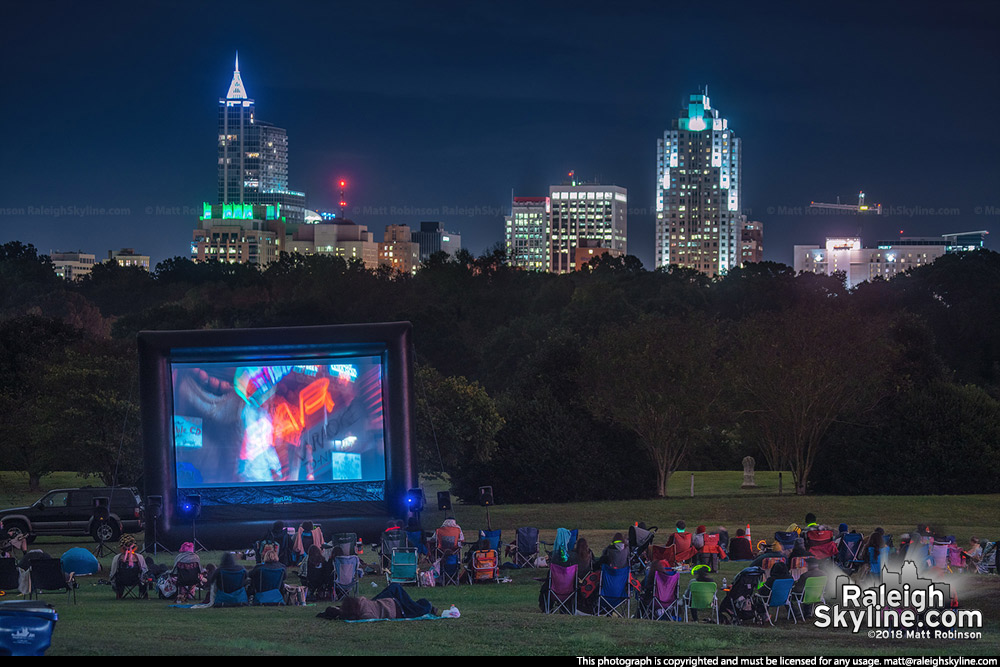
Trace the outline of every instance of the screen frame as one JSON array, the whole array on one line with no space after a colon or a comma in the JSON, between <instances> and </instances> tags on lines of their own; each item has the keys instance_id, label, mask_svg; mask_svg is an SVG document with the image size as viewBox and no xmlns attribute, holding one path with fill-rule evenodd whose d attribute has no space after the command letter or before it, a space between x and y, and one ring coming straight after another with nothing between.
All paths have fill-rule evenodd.
<instances>
[{"instance_id":1,"label":"screen frame","mask_svg":"<svg viewBox=\"0 0 1000 667\"><path fill-rule=\"evenodd\" d=\"M190 541L195 526L177 514L179 500L174 453L172 364L200 360L211 363L266 359L294 361L319 358L379 356L382 361L383 426L385 449L384 502L343 502L334 507L329 503L296 502L267 505L205 507L197 520L198 540L210 548L248 548L276 519L294 527L295 522L308 520L321 525L325 533L354 532L367 538L377 536L389 520L407 518L406 491L416 486L414 455L412 326L409 322L247 329L184 331L143 331L138 334L140 389L143 429L145 495L163 495L163 514L156 528L155 539L167 544ZM147 539L152 538L152 527L147 521Z\"/></svg>"}]
</instances>

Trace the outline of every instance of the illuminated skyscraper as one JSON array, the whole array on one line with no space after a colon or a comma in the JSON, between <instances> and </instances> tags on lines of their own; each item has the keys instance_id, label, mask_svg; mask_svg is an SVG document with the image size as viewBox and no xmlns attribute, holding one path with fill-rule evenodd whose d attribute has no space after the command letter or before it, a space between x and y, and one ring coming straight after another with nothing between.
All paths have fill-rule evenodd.
<instances>
[{"instance_id":1,"label":"illuminated skyscraper","mask_svg":"<svg viewBox=\"0 0 1000 667\"><path fill-rule=\"evenodd\" d=\"M549 271L553 273L567 273L576 270L578 250L586 246L590 249L604 248L616 255L627 255L627 189L617 186L590 184L579 185L573 184L550 187L549 201L550 211L548 229Z\"/></svg>"},{"instance_id":2,"label":"illuminated skyscraper","mask_svg":"<svg viewBox=\"0 0 1000 667\"><path fill-rule=\"evenodd\" d=\"M722 274L741 263L741 160L740 141L728 127L728 121L711 108L707 91L703 94L690 95L688 103L658 142L656 197L656 228L655 261L657 268L673 264L702 271L710 276Z\"/></svg>"},{"instance_id":3,"label":"illuminated skyscraper","mask_svg":"<svg viewBox=\"0 0 1000 667\"><path fill-rule=\"evenodd\" d=\"M224 204L281 204L283 213L291 224L304 222L305 194L288 189L288 143L286 131L256 118L254 100L248 98L241 77L237 56L235 70L226 98L219 100L218 161L218 202Z\"/></svg>"},{"instance_id":4,"label":"illuminated skyscraper","mask_svg":"<svg viewBox=\"0 0 1000 667\"><path fill-rule=\"evenodd\" d=\"M512 211L510 216L505 217L505 226L506 248L509 264L526 270L547 271L549 267L548 231L550 202L549 197L514 197L512 203Z\"/></svg>"}]
</instances>

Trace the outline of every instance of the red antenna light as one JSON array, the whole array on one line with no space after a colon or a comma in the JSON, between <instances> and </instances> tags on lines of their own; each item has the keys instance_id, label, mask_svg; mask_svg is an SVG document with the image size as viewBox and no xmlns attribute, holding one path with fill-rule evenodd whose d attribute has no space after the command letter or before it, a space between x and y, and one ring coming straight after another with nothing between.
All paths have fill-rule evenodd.
<instances>
[{"instance_id":1,"label":"red antenna light","mask_svg":"<svg viewBox=\"0 0 1000 667\"><path fill-rule=\"evenodd\" d=\"M340 180L339 185L342 188L346 187L346 181L344 180Z\"/></svg>"}]
</instances>

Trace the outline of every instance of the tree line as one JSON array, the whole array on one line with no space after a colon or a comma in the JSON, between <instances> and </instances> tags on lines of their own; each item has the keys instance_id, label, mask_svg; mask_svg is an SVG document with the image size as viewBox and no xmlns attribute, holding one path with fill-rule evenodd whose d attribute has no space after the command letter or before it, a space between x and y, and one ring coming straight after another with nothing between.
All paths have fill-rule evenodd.
<instances>
[{"instance_id":1,"label":"tree line","mask_svg":"<svg viewBox=\"0 0 1000 667\"><path fill-rule=\"evenodd\" d=\"M559 276L512 269L499 247L482 254L435 255L413 276L328 256L285 255L264 269L242 264L196 263L180 258L163 261L153 271L102 263L80 282L57 279L47 258L28 245L12 242L0 246L0 457L4 468L26 472L32 485L52 470L74 470L99 476L105 483L142 484L135 337L140 330L262 327L400 321L414 324L417 460L422 473L449 475L455 494L473 500L480 485L492 485L498 502L572 501L663 496L670 476L678 469L739 469L742 457L752 454L772 469L792 471L796 493L953 493L993 491L1000 463L1000 253L987 251L950 255L888 281L876 280L847 291L841 276L798 275L788 266L769 262L747 265L715 280L688 269L645 270L635 257L596 259L582 271Z\"/></svg>"}]
</instances>

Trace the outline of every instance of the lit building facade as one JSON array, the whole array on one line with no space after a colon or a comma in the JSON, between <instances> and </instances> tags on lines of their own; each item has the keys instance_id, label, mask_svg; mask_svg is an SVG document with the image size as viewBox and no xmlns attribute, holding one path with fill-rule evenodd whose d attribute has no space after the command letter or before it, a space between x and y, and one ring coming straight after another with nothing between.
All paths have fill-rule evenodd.
<instances>
[{"instance_id":1,"label":"lit building facade","mask_svg":"<svg viewBox=\"0 0 1000 667\"><path fill-rule=\"evenodd\" d=\"M373 241L373 235L364 225L360 225L348 220L333 220L312 224L296 225L292 234L287 237L284 248L286 252L307 255L317 254L321 255L326 254L338 256L348 260L360 260L368 268L375 268L379 262L379 244Z\"/></svg>"},{"instance_id":2,"label":"lit building facade","mask_svg":"<svg viewBox=\"0 0 1000 667\"><path fill-rule=\"evenodd\" d=\"M621 251L604 247L595 241L583 240L577 247L575 255L575 270L579 271L591 261L596 258L604 256L619 257L625 254Z\"/></svg>"},{"instance_id":3,"label":"lit building facade","mask_svg":"<svg viewBox=\"0 0 1000 667\"><path fill-rule=\"evenodd\" d=\"M847 288L852 288L863 282L877 278L889 279L908 270L931 263L946 253L946 247L943 238L938 238L936 246L922 243L906 243L917 240L904 238L891 242L881 242L877 248L864 248L861 239L856 237L827 238L824 246L795 245L794 269L796 273L807 272L829 275L840 272L845 276Z\"/></svg>"},{"instance_id":4,"label":"lit building facade","mask_svg":"<svg viewBox=\"0 0 1000 667\"><path fill-rule=\"evenodd\" d=\"M747 221L744 217L741 223L742 227L740 249L740 258L739 263L741 266L748 263L758 263L763 261L763 224L758 221Z\"/></svg>"},{"instance_id":5,"label":"lit building facade","mask_svg":"<svg viewBox=\"0 0 1000 667\"><path fill-rule=\"evenodd\" d=\"M512 266L527 270L548 272L550 263L549 236L549 224L550 202L549 197L513 197L511 216L505 216L505 241L508 263Z\"/></svg>"},{"instance_id":6,"label":"lit building facade","mask_svg":"<svg viewBox=\"0 0 1000 667\"><path fill-rule=\"evenodd\" d=\"M388 266L402 273L413 274L420 267L420 245L412 241L412 231L408 225L388 225L385 230L383 243L379 243L379 257L378 261L380 265Z\"/></svg>"},{"instance_id":7,"label":"lit building facade","mask_svg":"<svg viewBox=\"0 0 1000 667\"><path fill-rule=\"evenodd\" d=\"M548 271L554 273L566 273L574 271L577 265L577 249L586 241L591 248L603 247L622 255L627 254L627 190L623 187L593 184L581 185L550 186L547 248L548 260Z\"/></svg>"},{"instance_id":8,"label":"lit building facade","mask_svg":"<svg viewBox=\"0 0 1000 667\"><path fill-rule=\"evenodd\" d=\"M76 251L68 252L58 251L50 254L50 259L55 269L56 275L67 280L80 280L85 276L90 274L96 261L96 255L85 253L81 251Z\"/></svg>"},{"instance_id":9,"label":"lit building facade","mask_svg":"<svg viewBox=\"0 0 1000 667\"><path fill-rule=\"evenodd\" d=\"M740 140L728 126L728 121L712 108L707 92L689 96L689 102L658 141L655 203L656 219L655 262L657 267L677 266L696 269L710 276L719 275L740 264L742 251L741 184L742 180Z\"/></svg>"},{"instance_id":10,"label":"lit building facade","mask_svg":"<svg viewBox=\"0 0 1000 667\"><path fill-rule=\"evenodd\" d=\"M108 251L108 262L113 262L125 267L136 267L148 271L150 264L150 256L137 254L133 248L124 248L117 251Z\"/></svg>"},{"instance_id":11,"label":"lit building facade","mask_svg":"<svg viewBox=\"0 0 1000 667\"><path fill-rule=\"evenodd\" d=\"M420 230L411 232L411 240L419 245L419 261L424 262L433 254L437 252L445 252L452 258L461 248L461 235L453 232L447 232L441 222L425 221L420 223Z\"/></svg>"},{"instance_id":12,"label":"lit building facade","mask_svg":"<svg viewBox=\"0 0 1000 667\"><path fill-rule=\"evenodd\" d=\"M304 221L306 201L304 193L288 189L288 142L286 130L256 119L254 100L247 97L240 74L237 56L233 78L225 99L219 99L218 135L218 202L225 204L280 204L289 223L299 223Z\"/></svg>"},{"instance_id":13,"label":"lit building facade","mask_svg":"<svg viewBox=\"0 0 1000 667\"><path fill-rule=\"evenodd\" d=\"M220 204L212 205L205 203L199 228L193 231L190 258L194 261L215 261L252 264L263 267L277 260L284 247L286 232L281 204Z\"/></svg>"}]
</instances>

